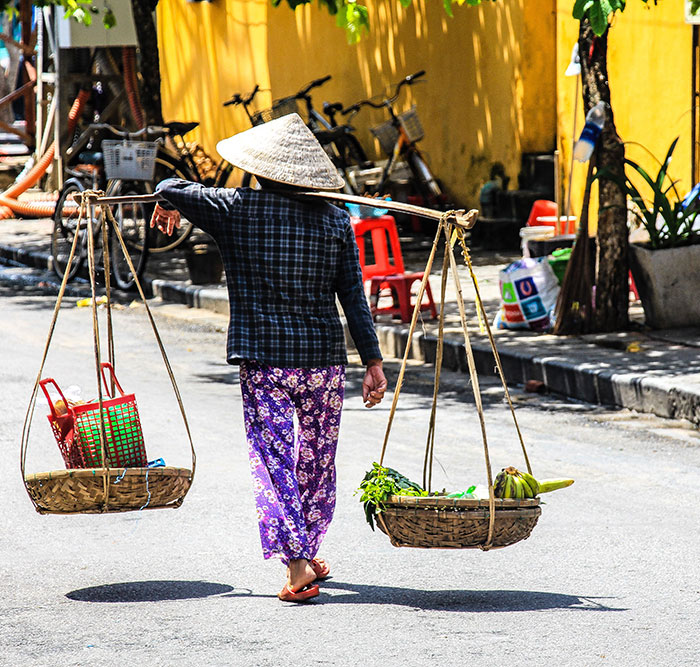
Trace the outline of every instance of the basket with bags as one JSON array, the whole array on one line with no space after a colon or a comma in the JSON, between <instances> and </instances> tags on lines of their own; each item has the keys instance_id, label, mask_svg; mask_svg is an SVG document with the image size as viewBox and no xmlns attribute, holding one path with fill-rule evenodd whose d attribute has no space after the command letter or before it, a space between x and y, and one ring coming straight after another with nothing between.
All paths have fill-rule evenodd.
<instances>
[{"instance_id":1,"label":"basket with bags","mask_svg":"<svg viewBox=\"0 0 700 667\"><path fill-rule=\"evenodd\" d=\"M99 210L104 218L101 228L105 262L109 256L108 248L109 235L116 239L133 274L180 409L191 454L191 468L166 466L162 458L148 463L141 419L134 394L124 391L115 374L115 349L113 332L109 265L104 266L106 299L97 299L94 236L97 192L81 192L80 212L68 263L72 262L82 225L87 226L88 248L88 265L92 297L92 321L97 388L94 400L82 402L67 394L52 377L41 379L69 275L65 273L57 298L47 341L25 419L20 452L21 469L26 490L37 511L43 514L63 514L120 512L181 506L193 480L196 458L188 423L173 372L117 223L109 206L100 206ZM49 403L48 421L66 469L35 473L26 473L26 464L33 414L40 389ZM102 359L103 352L98 315L98 303L104 303L107 323L106 348L107 362Z\"/></svg>"}]
</instances>

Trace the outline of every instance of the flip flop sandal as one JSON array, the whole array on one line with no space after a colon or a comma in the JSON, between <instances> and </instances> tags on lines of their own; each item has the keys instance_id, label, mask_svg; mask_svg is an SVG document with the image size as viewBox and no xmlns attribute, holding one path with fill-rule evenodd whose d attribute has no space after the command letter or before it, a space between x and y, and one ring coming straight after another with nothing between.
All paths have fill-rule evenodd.
<instances>
[{"instance_id":1,"label":"flip flop sandal","mask_svg":"<svg viewBox=\"0 0 700 667\"><path fill-rule=\"evenodd\" d=\"M278 597L280 600L294 602L304 602L310 600L310 599L319 595L319 589L318 585L310 584L306 586L302 589L296 592L295 593L287 583L280 593L278 593Z\"/></svg>"},{"instance_id":2,"label":"flip flop sandal","mask_svg":"<svg viewBox=\"0 0 700 667\"><path fill-rule=\"evenodd\" d=\"M330 574L330 568L324 559L312 559L310 563L313 570L316 575L316 580L322 580L328 578Z\"/></svg>"}]
</instances>

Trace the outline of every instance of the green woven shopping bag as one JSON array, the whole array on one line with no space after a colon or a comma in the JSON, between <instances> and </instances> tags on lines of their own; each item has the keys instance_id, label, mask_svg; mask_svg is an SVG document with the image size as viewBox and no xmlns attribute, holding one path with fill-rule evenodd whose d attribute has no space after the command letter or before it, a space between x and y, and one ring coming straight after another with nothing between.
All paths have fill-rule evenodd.
<instances>
[{"instance_id":1,"label":"green woven shopping bag","mask_svg":"<svg viewBox=\"0 0 700 667\"><path fill-rule=\"evenodd\" d=\"M100 441L100 431L101 423L99 401L71 407L74 420L74 432L76 441L82 452L86 467L147 467L147 459L140 419L134 394L125 394L117 379L111 364L106 362L101 364L103 388L109 397L103 401L102 409L105 435L105 453L106 461L103 462ZM115 390L119 395L111 396L110 387L105 375L105 369L110 371Z\"/></svg>"}]
</instances>

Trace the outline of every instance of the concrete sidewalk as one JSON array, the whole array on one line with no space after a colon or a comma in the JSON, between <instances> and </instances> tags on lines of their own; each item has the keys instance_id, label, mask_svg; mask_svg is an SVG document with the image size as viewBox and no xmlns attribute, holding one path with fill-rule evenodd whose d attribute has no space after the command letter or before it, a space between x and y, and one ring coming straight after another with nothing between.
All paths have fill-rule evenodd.
<instances>
[{"instance_id":1,"label":"concrete sidewalk","mask_svg":"<svg viewBox=\"0 0 700 667\"><path fill-rule=\"evenodd\" d=\"M700 424L700 329L653 331L644 328L641 308L637 302L631 306L632 330L622 333L564 337L520 331L494 331L495 337L508 382L518 384L533 380L543 381L545 390L592 403L621 407ZM51 293L57 290L57 280L50 270L50 237L52 225L50 220L6 220L0 222L0 281L37 285ZM191 285L182 252L177 251L151 257L144 281L148 296L224 314L228 313L227 295L224 285ZM473 249L472 256L481 294L488 316L492 320L499 306L498 272L516 256ZM466 373L466 355L459 321L455 289L450 279L448 285L444 368ZM465 268L461 266L460 273L477 366L480 373L493 374L495 365L487 337L480 333L474 305L474 291ZM387 321L378 321L377 330L383 354L388 357L402 357L408 338L408 325ZM436 323L424 320L420 322L411 344L411 358L418 362L433 363L437 344ZM406 245L404 259L408 270L422 270L429 252L430 240L414 241ZM72 282L70 294L79 296L90 294L87 282ZM434 297L438 299L440 259L436 261L431 280ZM122 294L117 298L130 299L132 295Z\"/></svg>"}]
</instances>

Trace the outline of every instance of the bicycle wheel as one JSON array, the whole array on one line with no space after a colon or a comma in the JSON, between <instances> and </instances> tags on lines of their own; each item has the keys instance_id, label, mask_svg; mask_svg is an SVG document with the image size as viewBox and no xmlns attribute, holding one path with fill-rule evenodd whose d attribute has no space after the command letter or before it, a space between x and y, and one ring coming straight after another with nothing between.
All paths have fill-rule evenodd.
<instances>
[{"instance_id":1,"label":"bicycle wheel","mask_svg":"<svg viewBox=\"0 0 700 667\"><path fill-rule=\"evenodd\" d=\"M188 220L182 217L180 228L174 229L172 237L157 231L153 232L150 239L149 252L157 254L169 251L181 245L191 234L194 225ZM194 175L186 165L178 163L168 156L158 155L156 159L155 174L153 183L157 184L164 179L173 177L196 182L200 181L198 176Z\"/></svg>"},{"instance_id":2,"label":"bicycle wheel","mask_svg":"<svg viewBox=\"0 0 700 667\"><path fill-rule=\"evenodd\" d=\"M80 237L72 261L68 262L77 226L79 207L78 203L73 200L73 195L83 192L85 188L81 182L75 179L70 179L65 183L57 202L53 218L53 227L51 239L52 266L55 273L61 281L68 272L68 281L76 276L80 269L86 256L85 242L87 230L85 220L81 225Z\"/></svg>"},{"instance_id":3,"label":"bicycle wheel","mask_svg":"<svg viewBox=\"0 0 700 667\"><path fill-rule=\"evenodd\" d=\"M124 290L131 290L135 285L136 277L141 277L147 262L149 251L149 226L154 204L130 203L115 205L111 207L117 225L134 268L132 272L121 245L115 233L111 237L110 250L111 270L116 286ZM107 189L107 196L122 196L147 194L150 189L143 182L112 180Z\"/></svg>"}]
</instances>

